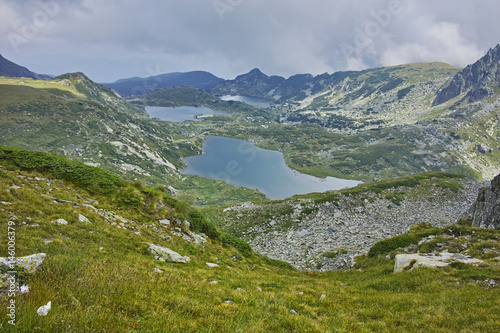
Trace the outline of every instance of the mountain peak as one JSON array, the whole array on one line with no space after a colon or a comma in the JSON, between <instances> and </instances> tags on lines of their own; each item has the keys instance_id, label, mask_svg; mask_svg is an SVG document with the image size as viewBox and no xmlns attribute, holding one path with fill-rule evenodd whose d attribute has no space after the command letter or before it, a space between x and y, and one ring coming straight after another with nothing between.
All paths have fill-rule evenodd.
<instances>
[{"instance_id":1,"label":"mountain peak","mask_svg":"<svg viewBox=\"0 0 500 333\"><path fill-rule=\"evenodd\" d=\"M35 73L29 70L25 67L18 65L0 55L0 76L13 77L22 77L34 79L39 80L47 79L48 77L41 75Z\"/></svg>"},{"instance_id":2,"label":"mountain peak","mask_svg":"<svg viewBox=\"0 0 500 333\"><path fill-rule=\"evenodd\" d=\"M466 92L467 94L462 101L466 100L470 102L474 102L491 95L494 93L492 86L496 86L500 87L500 44L491 49L480 59L456 74L448 86L439 91L433 104L438 105L448 101Z\"/></svg>"},{"instance_id":3,"label":"mountain peak","mask_svg":"<svg viewBox=\"0 0 500 333\"><path fill-rule=\"evenodd\" d=\"M243 74L236 77L235 80L239 81L243 80L245 81L252 80L256 80L265 79L269 77L261 71L259 70L261 69L255 68L246 74Z\"/></svg>"}]
</instances>

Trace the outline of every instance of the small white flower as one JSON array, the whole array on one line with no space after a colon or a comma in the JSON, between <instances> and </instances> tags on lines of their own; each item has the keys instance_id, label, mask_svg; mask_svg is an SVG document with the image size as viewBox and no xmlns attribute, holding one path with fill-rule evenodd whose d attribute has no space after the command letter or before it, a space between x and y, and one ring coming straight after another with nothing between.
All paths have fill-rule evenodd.
<instances>
[{"instance_id":1,"label":"small white flower","mask_svg":"<svg viewBox=\"0 0 500 333\"><path fill-rule=\"evenodd\" d=\"M37 314L40 316L46 316L51 308L51 301L50 301L45 305L41 306L37 311Z\"/></svg>"},{"instance_id":2,"label":"small white flower","mask_svg":"<svg viewBox=\"0 0 500 333\"><path fill-rule=\"evenodd\" d=\"M29 292L29 286L27 285L22 285L20 288L20 292L21 294L25 294Z\"/></svg>"}]
</instances>

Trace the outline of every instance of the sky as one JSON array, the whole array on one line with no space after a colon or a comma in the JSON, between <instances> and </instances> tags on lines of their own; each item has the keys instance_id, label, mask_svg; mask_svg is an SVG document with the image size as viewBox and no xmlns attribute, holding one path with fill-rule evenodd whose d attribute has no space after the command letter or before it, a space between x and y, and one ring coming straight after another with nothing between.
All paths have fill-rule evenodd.
<instances>
[{"instance_id":1,"label":"sky","mask_svg":"<svg viewBox=\"0 0 500 333\"><path fill-rule=\"evenodd\" d=\"M133 76L145 77L162 73L206 70L221 78L230 79L257 67L269 75L289 76L301 73L319 74L347 70L357 70L415 62L430 62L439 61L463 67L475 61L500 42L500 1L496 0L275 0L0 0L0 52L4 57L37 73L58 75L63 73L81 71L96 82L109 82Z\"/></svg>"}]
</instances>

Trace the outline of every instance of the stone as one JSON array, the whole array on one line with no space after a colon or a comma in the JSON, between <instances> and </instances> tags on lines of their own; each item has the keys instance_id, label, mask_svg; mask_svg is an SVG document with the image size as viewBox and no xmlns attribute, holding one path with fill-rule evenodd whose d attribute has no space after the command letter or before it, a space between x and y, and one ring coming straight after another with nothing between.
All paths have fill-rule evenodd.
<instances>
[{"instance_id":1,"label":"stone","mask_svg":"<svg viewBox=\"0 0 500 333\"><path fill-rule=\"evenodd\" d=\"M219 265L214 263L211 263L207 262L206 265L212 268L219 267Z\"/></svg>"},{"instance_id":2,"label":"stone","mask_svg":"<svg viewBox=\"0 0 500 333\"><path fill-rule=\"evenodd\" d=\"M326 299L326 295L324 294L323 293L320 297L320 299Z\"/></svg>"},{"instance_id":3,"label":"stone","mask_svg":"<svg viewBox=\"0 0 500 333\"><path fill-rule=\"evenodd\" d=\"M214 285L218 283L218 282L214 280L214 281L209 282L209 284Z\"/></svg>"},{"instance_id":4,"label":"stone","mask_svg":"<svg viewBox=\"0 0 500 333\"><path fill-rule=\"evenodd\" d=\"M171 221L168 219L163 219L159 220L160 225L164 227L168 227L170 225Z\"/></svg>"},{"instance_id":5,"label":"stone","mask_svg":"<svg viewBox=\"0 0 500 333\"><path fill-rule=\"evenodd\" d=\"M493 148L492 150L489 146L481 144L480 144L477 146L477 150L482 154L492 153L493 152Z\"/></svg>"},{"instance_id":6,"label":"stone","mask_svg":"<svg viewBox=\"0 0 500 333\"><path fill-rule=\"evenodd\" d=\"M291 309L290 312L292 314L297 315L298 313L293 309Z\"/></svg>"},{"instance_id":7,"label":"stone","mask_svg":"<svg viewBox=\"0 0 500 333\"><path fill-rule=\"evenodd\" d=\"M459 254L450 253L446 252L443 252L435 255L406 254L400 254L396 255L395 259L394 272L400 272L405 270L412 269L418 267L443 267L447 266L452 262L460 262L468 264L478 264L484 261L477 259Z\"/></svg>"},{"instance_id":8,"label":"stone","mask_svg":"<svg viewBox=\"0 0 500 333\"><path fill-rule=\"evenodd\" d=\"M60 225L68 225L68 223L65 219L59 218L61 219L58 219L52 222L57 224Z\"/></svg>"},{"instance_id":9,"label":"stone","mask_svg":"<svg viewBox=\"0 0 500 333\"><path fill-rule=\"evenodd\" d=\"M44 261L46 257L46 253L39 253L28 256L16 258L15 266L23 268L29 273L34 273ZM11 270L10 267L11 262L10 262L8 257L0 257L0 267L5 267Z\"/></svg>"},{"instance_id":10,"label":"stone","mask_svg":"<svg viewBox=\"0 0 500 333\"><path fill-rule=\"evenodd\" d=\"M186 263L191 260L189 257L180 255L180 254L170 249L163 246L151 243L144 243L149 246L149 250L152 255L158 260L162 262L177 263Z\"/></svg>"},{"instance_id":11,"label":"stone","mask_svg":"<svg viewBox=\"0 0 500 333\"><path fill-rule=\"evenodd\" d=\"M186 220L184 220L181 225L181 230L186 233L189 233L190 223Z\"/></svg>"},{"instance_id":12,"label":"stone","mask_svg":"<svg viewBox=\"0 0 500 333\"><path fill-rule=\"evenodd\" d=\"M156 268L154 268L154 271L159 273L163 273L163 270Z\"/></svg>"},{"instance_id":13,"label":"stone","mask_svg":"<svg viewBox=\"0 0 500 333\"><path fill-rule=\"evenodd\" d=\"M89 219L85 216L81 214L79 214L78 220L80 221L78 222L87 223L91 223Z\"/></svg>"},{"instance_id":14,"label":"stone","mask_svg":"<svg viewBox=\"0 0 500 333\"><path fill-rule=\"evenodd\" d=\"M42 306L38 308L37 313L40 316L46 316L51 308L51 302L50 300L47 304Z\"/></svg>"}]
</instances>

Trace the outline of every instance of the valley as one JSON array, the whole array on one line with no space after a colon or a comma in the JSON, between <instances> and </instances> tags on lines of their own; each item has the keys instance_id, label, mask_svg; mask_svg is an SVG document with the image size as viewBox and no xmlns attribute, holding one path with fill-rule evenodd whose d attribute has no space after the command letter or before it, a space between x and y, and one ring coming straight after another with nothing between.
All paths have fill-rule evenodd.
<instances>
[{"instance_id":1,"label":"valley","mask_svg":"<svg viewBox=\"0 0 500 333\"><path fill-rule=\"evenodd\" d=\"M255 69L232 80L220 80L204 73L194 72L164 76L167 87L135 94L146 81L135 78L119 80L127 99L105 85L93 82L83 73L70 73L53 78L0 76L0 223L16 227L16 257L20 257L17 292L23 313L19 318L20 331L49 330L161 331L167 317L173 331L327 331L334 326L344 331L413 331L417 328L439 332L458 330L493 332L498 325L499 260L498 179L490 182L500 171L500 82L496 82L500 59L500 45L464 70L442 63L422 63L321 75L268 76ZM4 259L0 265L0 294L8 293L8 273ZM36 314L36 308L52 299L54 306L46 320ZM7 327L7 298L0 296L0 327ZM32 254L47 261L34 268L21 265ZM2 233L1 248L5 253L8 242Z\"/></svg>"}]
</instances>

